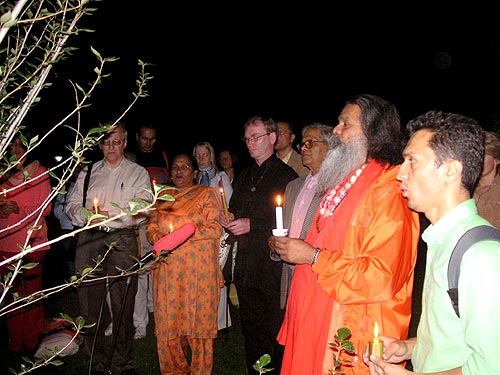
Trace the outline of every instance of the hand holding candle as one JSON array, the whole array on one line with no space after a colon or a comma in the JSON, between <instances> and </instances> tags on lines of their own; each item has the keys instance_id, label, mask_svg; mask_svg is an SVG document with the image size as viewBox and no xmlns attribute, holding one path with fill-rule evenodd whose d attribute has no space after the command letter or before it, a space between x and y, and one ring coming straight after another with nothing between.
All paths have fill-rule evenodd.
<instances>
[{"instance_id":1,"label":"hand holding candle","mask_svg":"<svg viewBox=\"0 0 500 375\"><path fill-rule=\"evenodd\" d=\"M371 356L372 354L376 355L380 358L384 357L383 356L384 348L384 344L382 340L378 338L379 330L378 324L379 323L375 322L374 331L374 337L369 343L369 355Z\"/></svg>"},{"instance_id":2,"label":"hand holding candle","mask_svg":"<svg viewBox=\"0 0 500 375\"><path fill-rule=\"evenodd\" d=\"M225 193L222 181L222 180L223 179L219 180L219 188L221 195L223 206L226 222L227 223L231 222L230 221L228 210L227 202L226 200Z\"/></svg>"},{"instance_id":3,"label":"hand holding candle","mask_svg":"<svg viewBox=\"0 0 500 375\"><path fill-rule=\"evenodd\" d=\"M94 203L93 206L95 213L95 214L99 214L99 208L98 201L97 197L95 197L93 203Z\"/></svg>"}]
</instances>

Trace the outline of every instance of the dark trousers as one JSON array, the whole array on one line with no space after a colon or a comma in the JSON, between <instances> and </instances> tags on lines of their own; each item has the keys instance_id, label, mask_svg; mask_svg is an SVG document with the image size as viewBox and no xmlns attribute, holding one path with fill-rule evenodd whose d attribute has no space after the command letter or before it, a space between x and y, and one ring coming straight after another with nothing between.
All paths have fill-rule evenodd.
<instances>
[{"instance_id":1,"label":"dark trousers","mask_svg":"<svg viewBox=\"0 0 500 375\"><path fill-rule=\"evenodd\" d=\"M110 294L113 325L113 338L116 334L116 343L111 360L111 367L120 371L134 367L132 347L134 336L133 316L135 296L137 289L137 275L125 277L112 278L84 283L78 289L81 313L87 323L99 323L91 328L87 328L84 337L84 345L88 355L92 355L92 367L96 370L102 371L106 370L107 358L110 349L106 352L104 345L104 332L111 319L105 300L108 285ZM98 271L92 274L96 277L114 276L120 274L119 269L126 270L135 263L133 257L137 257L138 251L135 230L119 230L110 233L95 231L85 231L79 234L75 262L77 273L86 267L93 266L97 257L104 257L109 243L115 243L113 249L107 254L104 262ZM120 321L119 317L123 305L123 312Z\"/></svg>"},{"instance_id":2,"label":"dark trousers","mask_svg":"<svg viewBox=\"0 0 500 375\"><path fill-rule=\"evenodd\" d=\"M276 375L280 373L284 347L277 342L277 336L284 318L284 310L280 309L280 293L277 287L277 291L263 290L252 287L242 287L236 283L236 287L239 301L239 306L247 365L248 374L252 374L256 371L253 367L254 363L264 354L269 354L271 357L271 362L266 368L275 369L265 374Z\"/></svg>"}]
</instances>

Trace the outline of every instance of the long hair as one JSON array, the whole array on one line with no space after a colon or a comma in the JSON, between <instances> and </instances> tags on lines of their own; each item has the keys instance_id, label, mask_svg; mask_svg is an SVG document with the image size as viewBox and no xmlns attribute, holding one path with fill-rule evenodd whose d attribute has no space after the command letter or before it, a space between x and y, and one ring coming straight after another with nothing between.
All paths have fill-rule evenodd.
<instances>
[{"instance_id":1,"label":"long hair","mask_svg":"<svg viewBox=\"0 0 500 375\"><path fill-rule=\"evenodd\" d=\"M405 139L401 127L401 120L400 115L395 105L376 95L362 94L349 99L345 104L353 104L358 105L361 110L361 120L363 132L367 140L367 145L368 149L367 154L368 159L373 159L382 163L392 165L402 164L403 160L402 153Z\"/></svg>"},{"instance_id":2,"label":"long hair","mask_svg":"<svg viewBox=\"0 0 500 375\"><path fill-rule=\"evenodd\" d=\"M204 147L208 149L210 153L211 163L217 174L218 171L219 173L219 168L216 159L214 147L208 142L200 142L196 144L196 145L193 149L193 156L197 155L196 154L196 148L199 147Z\"/></svg>"}]
</instances>

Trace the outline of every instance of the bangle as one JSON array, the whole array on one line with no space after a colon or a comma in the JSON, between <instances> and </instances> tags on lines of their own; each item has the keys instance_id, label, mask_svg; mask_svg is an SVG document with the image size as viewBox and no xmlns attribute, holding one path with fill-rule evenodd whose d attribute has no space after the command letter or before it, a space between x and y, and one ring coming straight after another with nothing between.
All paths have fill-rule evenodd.
<instances>
[{"instance_id":1,"label":"bangle","mask_svg":"<svg viewBox=\"0 0 500 375\"><path fill-rule=\"evenodd\" d=\"M317 248L312 258L311 262L311 266L315 264L316 263L321 250L318 248Z\"/></svg>"}]
</instances>

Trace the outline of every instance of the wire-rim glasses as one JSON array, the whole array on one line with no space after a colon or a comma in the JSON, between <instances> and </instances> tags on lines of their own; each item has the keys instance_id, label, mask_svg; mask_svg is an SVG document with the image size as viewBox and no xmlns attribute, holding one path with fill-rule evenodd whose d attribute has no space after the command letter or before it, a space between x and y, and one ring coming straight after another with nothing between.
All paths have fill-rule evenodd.
<instances>
[{"instance_id":1,"label":"wire-rim glasses","mask_svg":"<svg viewBox=\"0 0 500 375\"><path fill-rule=\"evenodd\" d=\"M247 143L245 144L251 143L255 143L260 139L265 136L271 134L269 133L265 133L257 136L255 135L249 138L244 137L243 139L242 137L243 142Z\"/></svg>"},{"instance_id":2,"label":"wire-rim glasses","mask_svg":"<svg viewBox=\"0 0 500 375\"><path fill-rule=\"evenodd\" d=\"M316 143L324 143L324 141L312 140L308 140L301 143L300 144L300 148L301 150L304 146L307 149L311 149L314 145Z\"/></svg>"}]
</instances>

